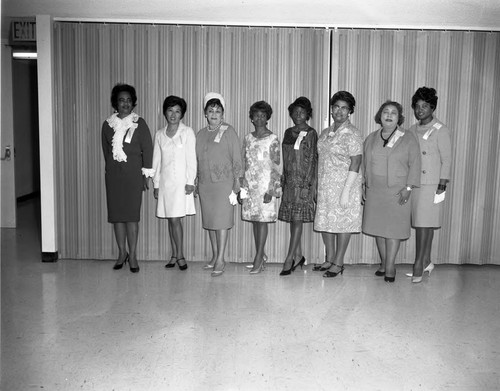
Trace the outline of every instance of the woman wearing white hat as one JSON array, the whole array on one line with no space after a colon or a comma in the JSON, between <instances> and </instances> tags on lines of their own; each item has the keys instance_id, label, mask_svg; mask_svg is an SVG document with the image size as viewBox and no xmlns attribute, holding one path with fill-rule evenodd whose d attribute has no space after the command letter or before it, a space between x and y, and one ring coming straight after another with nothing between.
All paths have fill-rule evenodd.
<instances>
[{"instance_id":1,"label":"woman wearing white hat","mask_svg":"<svg viewBox=\"0 0 500 391\"><path fill-rule=\"evenodd\" d=\"M198 173L197 184L201 207L203 228L208 230L213 253L212 260L203 268L212 270L212 277L220 276L224 272L225 262L224 257L228 234L228 230L234 226L234 207L237 203L237 194L240 189L239 179L243 174L242 159L239 139L233 127L224 121L225 100L219 93L207 93L204 99L204 110L208 125L199 131L196 138L196 151L198 163Z\"/></svg>"}]
</instances>

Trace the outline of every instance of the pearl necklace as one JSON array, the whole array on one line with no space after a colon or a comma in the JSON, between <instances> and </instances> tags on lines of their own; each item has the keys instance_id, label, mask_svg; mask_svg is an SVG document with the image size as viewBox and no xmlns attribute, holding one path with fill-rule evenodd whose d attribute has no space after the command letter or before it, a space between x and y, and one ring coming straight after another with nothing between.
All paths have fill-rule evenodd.
<instances>
[{"instance_id":1,"label":"pearl necklace","mask_svg":"<svg viewBox=\"0 0 500 391\"><path fill-rule=\"evenodd\" d=\"M219 130L220 126L221 128L222 122L222 120L215 128L211 129L209 124L208 127L208 131L213 132Z\"/></svg>"}]
</instances>

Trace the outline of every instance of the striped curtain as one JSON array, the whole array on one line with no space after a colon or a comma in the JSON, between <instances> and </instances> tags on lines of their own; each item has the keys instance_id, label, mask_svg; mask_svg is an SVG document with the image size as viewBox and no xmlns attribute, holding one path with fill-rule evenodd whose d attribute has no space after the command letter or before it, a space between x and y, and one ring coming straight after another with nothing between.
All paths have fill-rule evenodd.
<instances>
[{"instance_id":1,"label":"striped curtain","mask_svg":"<svg viewBox=\"0 0 500 391\"><path fill-rule=\"evenodd\" d=\"M436 88L439 97L436 116L449 126L453 134L453 170L445 204L443 227L435 233L432 258L437 263L447 263L500 264L500 215L499 211L500 169L499 109L500 105L500 33L466 32L351 30L332 31L332 56L331 83L332 91L348 90L356 97L357 105L352 121L366 136L377 128L373 118L381 104L388 99L399 101L405 109L406 122L402 125L408 128L416 122L411 107L411 98L417 87L426 86ZM361 235L352 242L347 257L356 262L371 262L377 259L376 247L373 238ZM414 237L402 244L397 261L402 262L412 262L415 255Z\"/></svg>"},{"instance_id":2,"label":"striped curtain","mask_svg":"<svg viewBox=\"0 0 500 391\"><path fill-rule=\"evenodd\" d=\"M119 81L135 85L138 95L137 113L145 119L152 133L166 124L161 111L163 99L170 94L181 96L188 102L188 110L183 121L197 131L205 125L202 108L203 96L210 91L220 92L226 99L226 120L234 126L241 140L253 128L248 118L248 107L257 100L266 100L275 110L268 126L282 139L285 129L292 125L286 107L297 97L303 95L311 99L315 111L310 124L319 131L328 124L328 97L337 90L348 90L356 97L357 105L352 121L365 135L376 129L373 117L380 104L390 98L401 102L406 109L406 127L415 122L410 106L411 96L418 87L426 85L438 89L439 100L436 115L453 131L454 151L453 174L446 201L444 226L435 236L433 259L438 263L500 263L500 245L498 239L500 216L497 203L500 184L499 161L500 33L345 30L106 24L56 22L54 38L56 133L59 251L62 258L87 259L110 259L118 255L111 226L107 221L104 181L104 164L101 150L100 131L103 122L112 112L109 98L112 86ZM166 260L170 255L167 221L155 218L155 202L150 191L144 194L139 239L139 260ZM240 220L238 206L235 210L235 227L230 231L227 259L234 262L250 261L255 253L251 225ZM205 261L210 255L210 245L199 214L184 219L185 252L188 260ZM353 236L346 258L346 263L378 263L373 239L360 234ZM289 238L288 224L278 222L271 225L266 249L271 262L283 262ZM320 235L312 231L312 224L305 224L302 244L308 262L321 262L324 252ZM412 238L403 244L397 262L414 262L414 242Z\"/></svg>"},{"instance_id":3,"label":"striped curtain","mask_svg":"<svg viewBox=\"0 0 500 391\"><path fill-rule=\"evenodd\" d=\"M253 128L248 117L249 106L257 100L266 100L275 110L268 127L282 139L285 129L293 125L286 108L297 96L309 96L315 111L311 125L319 130L328 113L329 35L327 30L299 29L247 28L104 24L55 23L55 75L57 154L59 199L58 210L60 254L62 258L93 259L107 259L115 257L117 253L111 224L107 223L103 162L100 133L102 122L111 114L110 91L116 82L125 82L137 87L138 103L135 111L145 119L152 133L166 124L162 111L163 98L171 94L183 97L188 103L188 110L183 121L197 131L206 125L203 113L203 96L210 91L220 92L226 99L226 120L234 126L241 140ZM168 259L170 254L167 221L155 218L155 202L151 191L144 194L138 249L139 260ZM251 224L240 220L240 210L238 206L235 210L235 226L230 232L226 259L235 262L251 261L255 252ZM208 236L202 228L198 204L198 215L184 219L186 257L190 260L202 261L211 255ZM271 262L282 262L286 253L289 238L288 224L278 222L270 226L266 250ZM312 232L312 224L307 224L303 236L303 245L310 260L317 260L323 249L320 236Z\"/></svg>"}]
</instances>

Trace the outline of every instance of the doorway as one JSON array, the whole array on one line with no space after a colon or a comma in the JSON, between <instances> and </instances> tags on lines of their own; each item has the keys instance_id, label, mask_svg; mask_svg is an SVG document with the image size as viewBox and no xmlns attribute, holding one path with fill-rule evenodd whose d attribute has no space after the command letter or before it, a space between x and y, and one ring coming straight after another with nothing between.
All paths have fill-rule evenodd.
<instances>
[{"instance_id":1,"label":"doorway","mask_svg":"<svg viewBox=\"0 0 500 391\"><path fill-rule=\"evenodd\" d=\"M37 65L36 60L30 59L13 59L12 68L13 102L14 135L15 155L15 176L16 198L18 202L34 198L40 198L40 162L38 120L38 100L37 77Z\"/></svg>"}]
</instances>

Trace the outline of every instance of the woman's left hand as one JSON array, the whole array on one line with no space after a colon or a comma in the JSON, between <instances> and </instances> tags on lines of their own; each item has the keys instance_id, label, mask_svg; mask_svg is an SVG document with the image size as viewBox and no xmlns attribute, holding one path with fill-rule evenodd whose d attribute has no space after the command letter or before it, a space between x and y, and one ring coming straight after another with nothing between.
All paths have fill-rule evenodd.
<instances>
[{"instance_id":1,"label":"woman's left hand","mask_svg":"<svg viewBox=\"0 0 500 391\"><path fill-rule=\"evenodd\" d=\"M399 202L398 200L399 205L405 205L408 201L410 197L411 193L411 190L407 190L406 186L405 188L403 188L395 195L398 196L399 196Z\"/></svg>"},{"instance_id":2,"label":"woman's left hand","mask_svg":"<svg viewBox=\"0 0 500 391\"><path fill-rule=\"evenodd\" d=\"M312 189L312 198L314 203L316 204L317 202L317 189L315 185Z\"/></svg>"},{"instance_id":3,"label":"woman's left hand","mask_svg":"<svg viewBox=\"0 0 500 391\"><path fill-rule=\"evenodd\" d=\"M195 187L194 185L190 185L186 184L185 187L185 194L188 195L189 195L195 191Z\"/></svg>"},{"instance_id":4,"label":"woman's left hand","mask_svg":"<svg viewBox=\"0 0 500 391\"><path fill-rule=\"evenodd\" d=\"M263 202L266 204L271 202L272 198L271 194L265 193L263 198Z\"/></svg>"},{"instance_id":5,"label":"woman's left hand","mask_svg":"<svg viewBox=\"0 0 500 391\"><path fill-rule=\"evenodd\" d=\"M143 191L145 191L149 189L149 178L147 178L147 177L143 175Z\"/></svg>"}]
</instances>

